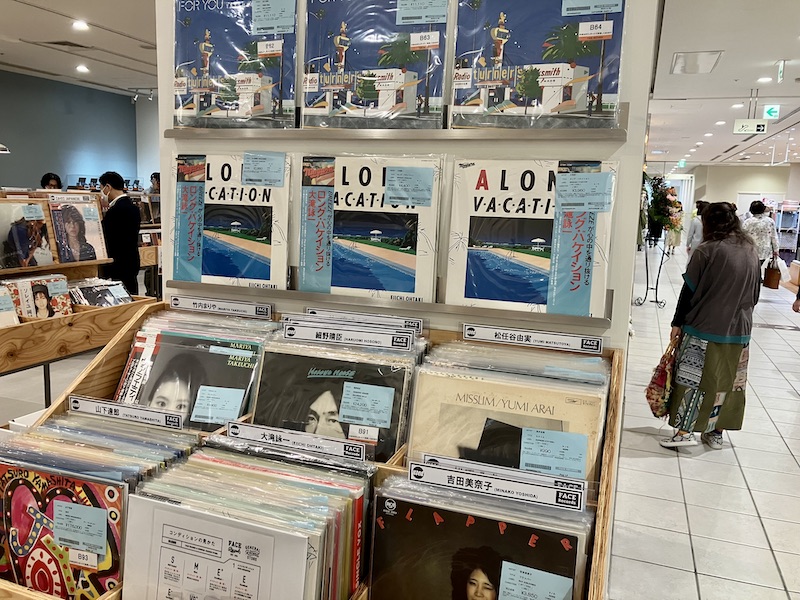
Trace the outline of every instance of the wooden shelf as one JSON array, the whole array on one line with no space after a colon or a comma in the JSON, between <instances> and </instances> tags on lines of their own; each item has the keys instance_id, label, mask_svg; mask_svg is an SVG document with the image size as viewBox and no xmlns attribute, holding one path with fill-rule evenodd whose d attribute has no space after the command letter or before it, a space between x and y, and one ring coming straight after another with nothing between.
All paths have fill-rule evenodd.
<instances>
[{"instance_id":1,"label":"wooden shelf","mask_svg":"<svg viewBox=\"0 0 800 600\"><path fill-rule=\"evenodd\" d=\"M4 580L0 580L0 600L53 600L54 596L34 591L28 589ZM98 597L98 600L120 600L121 596L121 587L108 592Z\"/></svg>"},{"instance_id":2,"label":"wooden shelf","mask_svg":"<svg viewBox=\"0 0 800 600\"><path fill-rule=\"evenodd\" d=\"M84 275L75 275L74 271L87 270L93 270L95 275L99 265L109 264L113 263L113 259L98 259L100 260L71 262L63 263L55 263L30 267L23 267L4 269L0 269L0 278L6 278L13 276L41 273L57 273L63 270L70 270L70 274L73 279L84 277Z\"/></svg>"}]
</instances>

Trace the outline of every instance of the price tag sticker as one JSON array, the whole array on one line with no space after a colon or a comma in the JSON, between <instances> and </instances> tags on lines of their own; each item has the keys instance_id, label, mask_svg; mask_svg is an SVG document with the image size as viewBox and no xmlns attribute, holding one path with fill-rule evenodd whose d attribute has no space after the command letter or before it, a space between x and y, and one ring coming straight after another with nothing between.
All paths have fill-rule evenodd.
<instances>
[{"instance_id":1,"label":"price tag sticker","mask_svg":"<svg viewBox=\"0 0 800 600\"><path fill-rule=\"evenodd\" d=\"M98 566L98 558L97 554L91 552L69 548L69 562L72 567L78 567L84 569L97 570Z\"/></svg>"},{"instance_id":2,"label":"price tag sticker","mask_svg":"<svg viewBox=\"0 0 800 600\"><path fill-rule=\"evenodd\" d=\"M28 221L39 220L44 220L44 213L41 205L35 204L30 204L22 206L23 218Z\"/></svg>"},{"instance_id":3,"label":"price tag sticker","mask_svg":"<svg viewBox=\"0 0 800 600\"><path fill-rule=\"evenodd\" d=\"M440 45L440 32L436 31L427 32L410 33L410 51L439 49Z\"/></svg>"}]
</instances>

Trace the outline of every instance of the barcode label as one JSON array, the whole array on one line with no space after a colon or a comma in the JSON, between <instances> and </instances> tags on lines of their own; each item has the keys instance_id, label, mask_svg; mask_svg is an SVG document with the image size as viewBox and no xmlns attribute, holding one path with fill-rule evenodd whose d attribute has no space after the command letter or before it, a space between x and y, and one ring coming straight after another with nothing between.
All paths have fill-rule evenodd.
<instances>
[{"instance_id":1,"label":"barcode label","mask_svg":"<svg viewBox=\"0 0 800 600\"><path fill-rule=\"evenodd\" d=\"M525 463L524 468L531 470L552 470L552 467L548 465L542 465L530 463Z\"/></svg>"}]
</instances>

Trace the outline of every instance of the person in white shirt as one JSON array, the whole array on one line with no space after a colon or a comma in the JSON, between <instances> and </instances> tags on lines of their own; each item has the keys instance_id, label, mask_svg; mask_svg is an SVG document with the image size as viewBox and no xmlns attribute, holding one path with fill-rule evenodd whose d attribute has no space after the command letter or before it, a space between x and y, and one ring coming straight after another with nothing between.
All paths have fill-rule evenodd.
<instances>
[{"instance_id":1,"label":"person in white shirt","mask_svg":"<svg viewBox=\"0 0 800 600\"><path fill-rule=\"evenodd\" d=\"M743 230L752 237L757 247L759 258L762 262L778 255L779 245L775 222L769 216L766 212L766 207L764 203L760 201L754 201L750 206L750 211L753 216L747 219L743 225Z\"/></svg>"},{"instance_id":2,"label":"person in white shirt","mask_svg":"<svg viewBox=\"0 0 800 600\"><path fill-rule=\"evenodd\" d=\"M703 240L703 227L701 217L704 210L709 203L701 200L696 203L697 213L691 222L687 234L686 248L689 258L694 250Z\"/></svg>"}]
</instances>

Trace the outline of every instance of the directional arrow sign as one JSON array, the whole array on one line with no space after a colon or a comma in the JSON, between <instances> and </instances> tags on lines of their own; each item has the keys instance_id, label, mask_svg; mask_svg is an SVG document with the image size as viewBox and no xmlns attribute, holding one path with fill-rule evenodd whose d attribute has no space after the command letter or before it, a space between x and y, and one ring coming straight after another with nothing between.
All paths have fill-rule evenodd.
<instances>
[{"instance_id":1,"label":"directional arrow sign","mask_svg":"<svg viewBox=\"0 0 800 600\"><path fill-rule=\"evenodd\" d=\"M778 119L780 114L780 105L764 105L763 110L763 119L772 120Z\"/></svg>"},{"instance_id":2,"label":"directional arrow sign","mask_svg":"<svg viewBox=\"0 0 800 600\"><path fill-rule=\"evenodd\" d=\"M750 135L755 134L766 134L768 121L761 119L737 119L734 123L733 133L736 134Z\"/></svg>"}]
</instances>

